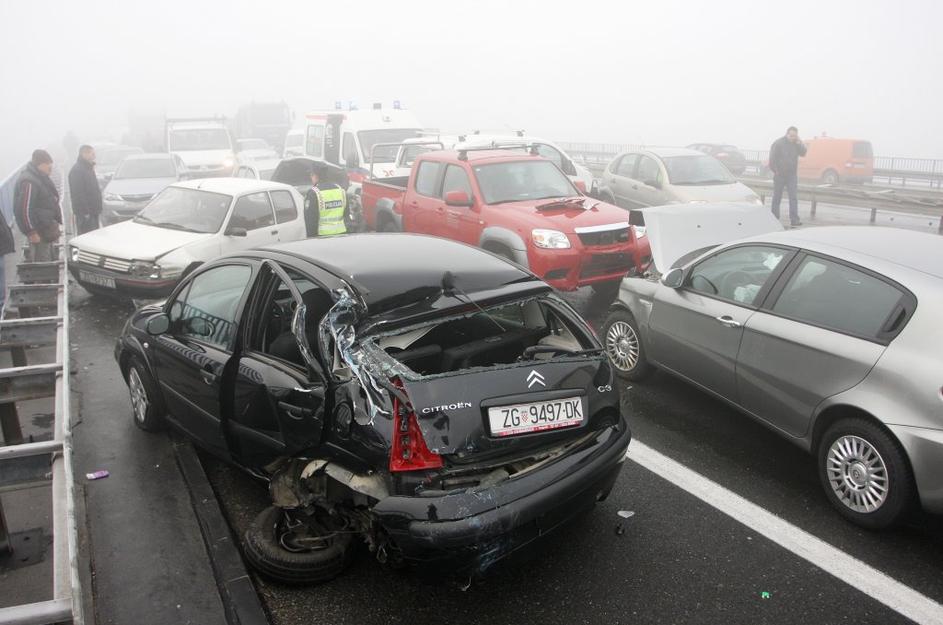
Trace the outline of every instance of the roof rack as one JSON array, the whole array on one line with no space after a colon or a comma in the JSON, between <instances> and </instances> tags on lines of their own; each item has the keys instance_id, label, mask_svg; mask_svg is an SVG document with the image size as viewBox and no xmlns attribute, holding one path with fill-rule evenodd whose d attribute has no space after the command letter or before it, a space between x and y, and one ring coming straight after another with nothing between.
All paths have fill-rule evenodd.
<instances>
[{"instance_id":1,"label":"roof rack","mask_svg":"<svg viewBox=\"0 0 943 625\"><path fill-rule=\"evenodd\" d=\"M510 150L527 149L530 155L535 156L539 155L536 144L529 144L525 143L517 144L492 144L485 146L481 146L462 148L458 148L458 159L462 161L467 161L467 153L477 151Z\"/></svg>"}]
</instances>

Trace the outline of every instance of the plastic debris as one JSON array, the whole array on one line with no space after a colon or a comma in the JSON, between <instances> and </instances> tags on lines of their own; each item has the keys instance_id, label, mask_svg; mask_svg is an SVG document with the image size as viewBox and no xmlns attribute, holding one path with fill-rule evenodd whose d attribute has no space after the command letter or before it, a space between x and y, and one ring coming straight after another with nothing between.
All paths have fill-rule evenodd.
<instances>
[{"instance_id":1,"label":"plastic debris","mask_svg":"<svg viewBox=\"0 0 943 625\"><path fill-rule=\"evenodd\" d=\"M761 594L761 598L764 599L770 599L771 595L771 593L767 591L762 591Z\"/></svg>"},{"instance_id":2,"label":"plastic debris","mask_svg":"<svg viewBox=\"0 0 943 625\"><path fill-rule=\"evenodd\" d=\"M101 470L90 473L85 474L88 480L96 480L106 478L110 475L109 471L105 470Z\"/></svg>"},{"instance_id":3,"label":"plastic debris","mask_svg":"<svg viewBox=\"0 0 943 625\"><path fill-rule=\"evenodd\" d=\"M620 518L626 519L630 518L635 515L634 511L622 510L621 510L617 513Z\"/></svg>"}]
</instances>

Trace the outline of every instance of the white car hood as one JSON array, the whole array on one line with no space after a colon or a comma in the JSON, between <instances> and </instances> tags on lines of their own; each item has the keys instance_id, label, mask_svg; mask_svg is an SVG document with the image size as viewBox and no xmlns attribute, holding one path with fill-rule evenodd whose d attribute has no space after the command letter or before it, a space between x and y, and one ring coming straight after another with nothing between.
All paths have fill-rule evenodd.
<instances>
[{"instance_id":1,"label":"white car hood","mask_svg":"<svg viewBox=\"0 0 943 625\"><path fill-rule=\"evenodd\" d=\"M678 259L691 252L699 249L723 244L743 238L783 230L782 225L765 206L743 203L701 203L697 204L676 204L643 209L646 231L651 248L653 261L658 272L666 273Z\"/></svg>"},{"instance_id":2,"label":"white car hood","mask_svg":"<svg viewBox=\"0 0 943 625\"><path fill-rule=\"evenodd\" d=\"M221 166L226 158L233 159L233 152L225 149L219 149L217 150L179 151L175 152L188 167L208 165L215 166Z\"/></svg>"},{"instance_id":3,"label":"white car hood","mask_svg":"<svg viewBox=\"0 0 943 625\"><path fill-rule=\"evenodd\" d=\"M69 243L78 249L110 257L128 260L155 260L168 253L183 246L212 237L216 233L197 233L175 230L142 224L131 221L125 221L72 238Z\"/></svg>"}]
</instances>

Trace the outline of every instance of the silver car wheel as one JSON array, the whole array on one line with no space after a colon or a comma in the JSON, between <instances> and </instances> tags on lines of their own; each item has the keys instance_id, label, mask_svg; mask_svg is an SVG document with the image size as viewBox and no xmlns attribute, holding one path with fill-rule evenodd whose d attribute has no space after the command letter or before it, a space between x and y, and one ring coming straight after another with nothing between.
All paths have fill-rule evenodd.
<instances>
[{"instance_id":1,"label":"silver car wheel","mask_svg":"<svg viewBox=\"0 0 943 625\"><path fill-rule=\"evenodd\" d=\"M628 372L635 368L638 363L640 353L638 336L632 326L624 321L617 321L610 326L606 336L606 351L611 360L619 370Z\"/></svg>"},{"instance_id":2,"label":"silver car wheel","mask_svg":"<svg viewBox=\"0 0 943 625\"><path fill-rule=\"evenodd\" d=\"M871 513L879 509L886 501L889 491L889 481L887 468L883 459L876 449L866 440L857 436L847 435L835 440L830 447L826 459L827 478L836 496L847 508L860 513Z\"/></svg>"},{"instance_id":3,"label":"silver car wheel","mask_svg":"<svg viewBox=\"0 0 943 625\"><path fill-rule=\"evenodd\" d=\"M128 378L128 383L132 406L135 419L141 423L145 422L149 404L147 393L136 367L131 367Z\"/></svg>"}]
</instances>

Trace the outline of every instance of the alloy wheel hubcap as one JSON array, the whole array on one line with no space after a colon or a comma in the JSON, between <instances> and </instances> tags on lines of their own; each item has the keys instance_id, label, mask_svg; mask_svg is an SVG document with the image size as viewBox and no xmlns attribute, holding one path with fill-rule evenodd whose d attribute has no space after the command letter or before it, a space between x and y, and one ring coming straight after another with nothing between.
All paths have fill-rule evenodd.
<instances>
[{"instance_id":1,"label":"alloy wheel hubcap","mask_svg":"<svg viewBox=\"0 0 943 625\"><path fill-rule=\"evenodd\" d=\"M129 373L129 390L135 419L143 423L146 417L148 406L147 394L139 374L136 368L132 367Z\"/></svg>"},{"instance_id":2,"label":"alloy wheel hubcap","mask_svg":"<svg viewBox=\"0 0 943 625\"><path fill-rule=\"evenodd\" d=\"M631 325L623 321L617 321L611 325L606 335L606 347L607 353L616 367L623 371L629 371L635 368L638 362L640 353L638 337Z\"/></svg>"},{"instance_id":3,"label":"alloy wheel hubcap","mask_svg":"<svg viewBox=\"0 0 943 625\"><path fill-rule=\"evenodd\" d=\"M839 500L848 508L858 513L871 513L880 508L886 500L889 492L889 480L886 465L877 450L866 440L857 436L847 435L835 440L830 447L826 459L826 469L828 481Z\"/></svg>"}]
</instances>

